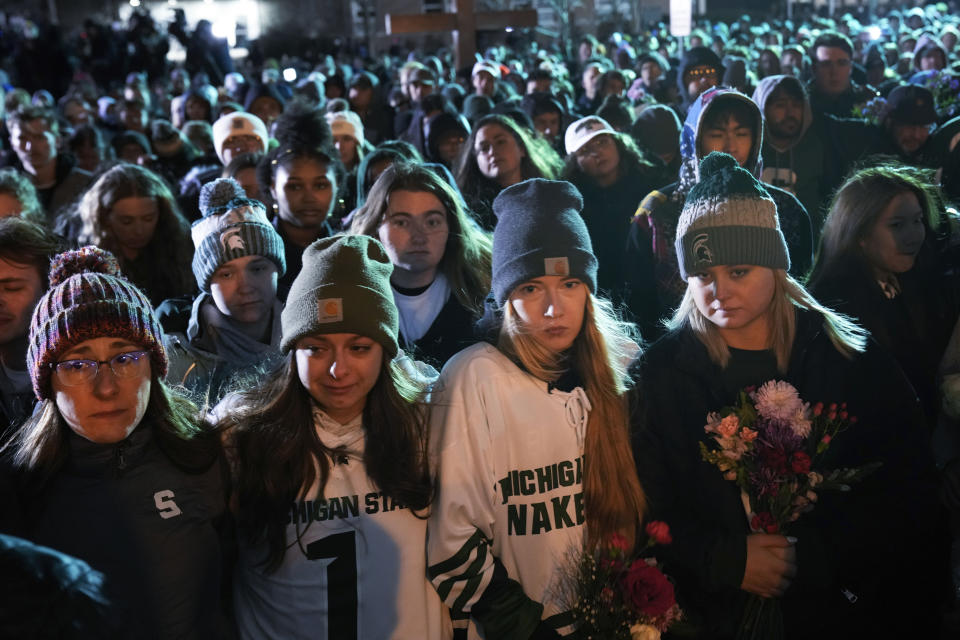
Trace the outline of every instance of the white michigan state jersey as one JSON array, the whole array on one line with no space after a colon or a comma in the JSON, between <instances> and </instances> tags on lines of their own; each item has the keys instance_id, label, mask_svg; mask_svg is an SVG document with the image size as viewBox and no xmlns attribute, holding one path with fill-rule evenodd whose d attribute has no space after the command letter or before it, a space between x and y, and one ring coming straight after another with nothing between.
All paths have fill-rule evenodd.
<instances>
[{"instance_id":1,"label":"white michigan state jersey","mask_svg":"<svg viewBox=\"0 0 960 640\"><path fill-rule=\"evenodd\" d=\"M236 618L241 638L358 640L444 639L452 636L448 613L426 576L426 522L372 486L363 466L363 431L359 416L346 434L337 436L318 426L319 436L327 447L346 447L351 455L335 456L322 497L315 486L305 499L291 505L287 514L287 551L278 570L269 574L261 564L266 555L266 545L253 548L241 541L238 568L234 584ZM319 424L330 423L326 416L318 412Z\"/></svg>"}]
</instances>

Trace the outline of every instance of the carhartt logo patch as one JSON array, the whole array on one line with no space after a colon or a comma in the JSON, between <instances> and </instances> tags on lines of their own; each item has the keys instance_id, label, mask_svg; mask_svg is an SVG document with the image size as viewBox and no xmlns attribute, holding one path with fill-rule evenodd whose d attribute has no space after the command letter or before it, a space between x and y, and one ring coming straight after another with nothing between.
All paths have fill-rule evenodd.
<instances>
[{"instance_id":1,"label":"carhartt logo patch","mask_svg":"<svg viewBox=\"0 0 960 640\"><path fill-rule=\"evenodd\" d=\"M704 233L698 235L694 238L693 249L694 256L697 261L702 263L713 264L713 254L708 244L709 238L708 234Z\"/></svg>"},{"instance_id":2,"label":"carhartt logo patch","mask_svg":"<svg viewBox=\"0 0 960 640\"><path fill-rule=\"evenodd\" d=\"M554 258L544 258L544 269L545 275L556 276L566 276L570 274L568 258L564 257L558 257Z\"/></svg>"},{"instance_id":3,"label":"carhartt logo patch","mask_svg":"<svg viewBox=\"0 0 960 640\"><path fill-rule=\"evenodd\" d=\"M343 319L342 298L333 298L331 299L321 299L318 303L318 323L328 323L342 321Z\"/></svg>"}]
</instances>

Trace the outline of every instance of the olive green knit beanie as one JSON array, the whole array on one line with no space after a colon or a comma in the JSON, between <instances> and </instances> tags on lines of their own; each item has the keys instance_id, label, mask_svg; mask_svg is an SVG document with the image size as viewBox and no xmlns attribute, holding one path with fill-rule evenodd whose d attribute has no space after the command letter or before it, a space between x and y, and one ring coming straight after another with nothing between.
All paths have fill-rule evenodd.
<instances>
[{"instance_id":1,"label":"olive green knit beanie","mask_svg":"<svg viewBox=\"0 0 960 640\"><path fill-rule=\"evenodd\" d=\"M281 349L286 354L301 337L314 334L351 333L367 336L381 344L391 359L398 353L399 317L390 284L393 267L382 245L374 238L363 235L343 235L317 240L303 252L303 267L291 286L281 317L282 332Z\"/></svg>"},{"instance_id":2,"label":"olive green knit beanie","mask_svg":"<svg viewBox=\"0 0 960 640\"><path fill-rule=\"evenodd\" d=\"M677 224L676 245L680 273L683 278L709 267L724 265L754 265L777 269L789 269L790 263L786 242L780 227L775 203L759 181L748 171L740 167L735 158L725 153L712 152L700 163L700 180L689 192Z\"/></svg>"}]
</instances>

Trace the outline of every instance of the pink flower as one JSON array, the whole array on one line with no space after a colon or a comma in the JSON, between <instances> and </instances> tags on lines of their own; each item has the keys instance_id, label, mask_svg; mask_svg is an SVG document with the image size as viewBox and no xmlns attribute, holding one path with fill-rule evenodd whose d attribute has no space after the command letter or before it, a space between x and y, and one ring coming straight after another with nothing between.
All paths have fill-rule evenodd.
<instances>
[{"instance_id":1,"label":"pink flower","mask_svg":"<svg viewBox=\"0 0 960 640\"><path fill-rule=\"evenodd\" d=\"M777 420L788 421L804 408L796 388L786 382L770 380L762 385L756 395L755 401L757 412L763 417Z\"/></svg>"},{"instance_id":2,"label":"pink flower","mask_svg":"<svg viewBox=\"0 0 960 640\"><path fill-rule=\"evenodd\" d=\"M818 417L822 414L824 407L823 403L819 402L814 405L813 410L813 415Z\"/></svg>"},{"instance_id":3,"label":"pink flower","mask_svg":"<svg viewBox=\"0 0 960 640\"><path fill-rule=\"evenodd\" d=\"M737 432L739 428L739 420L735 414L731 414L721 420L717 427L717 431L723 438L732 438Z\"/></svg>"},{"instance_id":4,"label":"pink flower","mask_svg":"<svg viewBox=\"0 0 960 640\"><path fill-rule=\"evenodd\" d=\"M743 427L740 432L740 436L744 442L752 442L758 437L758 432L747 427Z\"/></svg>"},{"instance_id":5,"label":"pink flower","mask_svg":"<svg viewBox=\"0 0 960 640\"><path fill-rule=\"evenodd\" d=\"M826 445L830 443L832 439L832 437L828 434L826 434L822 437L821 442Z\"/></svg>"},{"instance_id":6,"label":"pink flower","mask_svg":"<svg viewBox=\"0 0 960 640\"><path fill-rule=\"evenodd\" d=\"M658 544L670 544L672 540L669 527L665 522L659 521L651 521L646 525L645 530L648 536Z\"/></svg>"},{"instance_id":7,"label":"pink flower","mask_svg":"<svg viewBox=\"0 0 960 640\"><path fill-rule=\"evenodd\" d=\"M720 422L720 415L716 412L710 412L707 416L707 423L704 427L705 432L710 433L717 433L717 427Z\"/></svg>"}]
</instances>

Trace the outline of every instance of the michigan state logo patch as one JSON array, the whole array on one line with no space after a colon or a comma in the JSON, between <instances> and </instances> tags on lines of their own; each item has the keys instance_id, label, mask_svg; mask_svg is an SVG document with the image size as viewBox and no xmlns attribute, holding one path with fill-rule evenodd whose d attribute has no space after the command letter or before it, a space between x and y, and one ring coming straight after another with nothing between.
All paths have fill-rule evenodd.
<instances>
[{"instance_id":1,"label":"michigan state logo patch","mask_svg":"<svg viewBox=\"0 0 960 640\"><path fill-rule=\"evenodd\" d=\"M693 253L696 260L700 263L712 264L714 259L711 249L708 245L709 237L707 233L703 233L695 236L693 246Z\"/></svg>"},{"instance_id":2,"label":"michigan state logo patch","mask_svg":"<svg viewBox=\"0 0 960 640\"><path fill-rule=\"evenodd\" d=\"M342 321L343 319L342 298L332 298L330 299L322 299L318 301L318 317L317 321L320 323L328 323Z\"/></svg>"},{"instance_id":3,"label":"michigan state logo patch","mask_svg":"<svg viewBox=\"0 0 960 640\"><path fill-rule=\"evenodd\" d=\"M570 273L569 263L567 257L558 257L554 258L544 258L544 274L550 276L568 276Z\"/></svg>"},{"instance_id":4,"label":"michigan state logo patch","mask_svg":"<svg viewBox=\"0 0 960 640\"><path fill-rule=\"evenodd\" d=\"M220 243L225 253L234 250L245 250L245 242L239 227L230 227L220 235Z\"/></svg>"}]
</instances>

